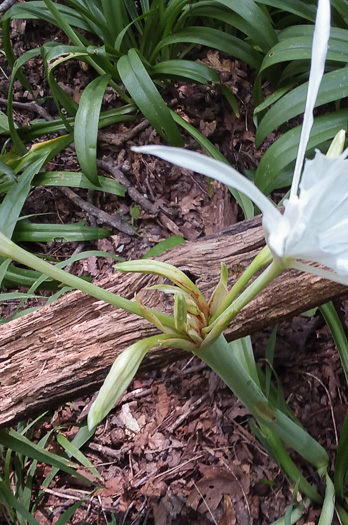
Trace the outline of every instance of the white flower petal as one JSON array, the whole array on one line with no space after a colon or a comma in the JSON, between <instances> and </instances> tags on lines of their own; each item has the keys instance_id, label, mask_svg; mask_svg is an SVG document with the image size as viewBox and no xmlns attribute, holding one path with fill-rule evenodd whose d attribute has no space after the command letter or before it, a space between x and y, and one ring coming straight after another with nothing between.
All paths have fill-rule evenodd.
<instances>
[{"instance_id":1,"label":"white flower petal","mask_svg":"<svg viewBox=\"0 0 348 525\"><path fill-rule=\"evenodd\" d=\"M298 261L294 261L291 265L292 268L297 269L301 271L313 274L318 276L338 283L344 285L348 285L348 275L345 276L339 275L331 271L316 267L305 264Z\"/></svg>"},{"instance_id":2,"label":"white flower petal","mask_svg":"<svg viewBox=\"0 0 348 525\"><path fill-rule=\"evenodd\" d=\"M290 196L297 195L304 158L310 133L313 123L313 111L322 78L324 73L328 44L330 33L330 0L318 0L317 12L312 45L312 54L307 96L303 123L300 140L298 155L296 161L291 189Z\"/></svg>"},{"instance_id":3,"label":"white flower petal","mask_svg":"<svg viewBox=\"0 0 348 525\"><path fill-rule=\"evenodd\" d=\"M137 152L155 155L165 160L181 167L215 179L243 193L249 197L270 220L277 221L279 220L280 213L277 209L263 193L250 181L233 168L224 163L198 153L183 149L166 146L162 146L150 145L151 146L133 147L132 150Z\"/></svg>"}]
</instances>

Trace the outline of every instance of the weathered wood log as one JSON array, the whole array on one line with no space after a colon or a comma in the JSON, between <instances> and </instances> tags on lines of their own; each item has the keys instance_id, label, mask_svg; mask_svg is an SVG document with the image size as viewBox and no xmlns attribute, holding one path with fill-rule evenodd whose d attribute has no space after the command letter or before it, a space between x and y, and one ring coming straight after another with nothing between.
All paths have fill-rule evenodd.
<instances>
[{"instance_id":1,"label":"weathered wood log","mask_svg":"<svg viewBox=\"0 0 348 525\"><path fill-rule=\"evenodd\" d=\"M102 382L115 358L124 348L141 338L153 335L156 331L148 322L75 291L53 304L15 320L0 327L0 427L7 426L15 422L96 390ZM218 281L221 261L227 263L232 283L264 245L264 238L259 217L238 224L205 238L179 246L166 253L158 259L174 264L187 272L207 298ZM229 341L255 332L345 293L347 288L335 283L295 271L287 271L279 277L241 312L235 321L224 333ZM141 275L116 273L98 284L129 299L137 293L146 305L167 311L171 308L170 298L165 294L145 288L159 279ZM141 370L163 366L186 355L178 350L161 348L150 352L144 361Z\"/></svg>"}]
</instances>

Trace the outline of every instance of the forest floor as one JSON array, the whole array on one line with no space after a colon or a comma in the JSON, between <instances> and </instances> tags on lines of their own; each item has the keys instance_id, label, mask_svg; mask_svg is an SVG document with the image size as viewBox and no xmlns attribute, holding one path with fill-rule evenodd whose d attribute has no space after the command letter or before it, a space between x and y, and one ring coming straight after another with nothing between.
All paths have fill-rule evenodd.
<instances>
[{"instance_id":1,"label":"forest floor","mask_svg":"<svg viewBox=\"0 0 348 525\"><path fill-rule=\"evenodd\" d=\"M292 485L253 434L247 411L216 376L195 357L137 378L83 450L101 475L96 493L91 486L82 486L73 478L62 474L55 478L34 517L43 525L54 523L67 508L83 497L87 498L69 523L80 524L188 525L192 524L247 525L267 525L282 516L295 497ZM217 231L242 219L242 214L228 190L219 184L168 165L160 160L134 154L130 149L132 145L160 143L159 137L145 121L139 120L116 125L100 132L98 158L120 168L132 187L145 197L148 205L135 207L129 194L124 198L101 193L91 195L84 190L76 190L77 194L112 215L117 213L134 226L134 235L114 230L109 238L83 245L117 254L125 259L140 258L156 243L174 234L192 240ZM327 328L318 314L312 318L300 316L278 326L274 368L284 391L285 398L303 425L325 447L333 461L347 405L347 388L337 353ZM215 68L232 89L239 103L240 117L235 116L219 92L207 87L178 84L169 87L165 94L167 103L209 138L239 171L255 168L263 151L255 149L252 96L252 73L243 65L211 50L196 57ZM39 187L34 189L23 210L24 214L39 214L37 221L68 223L84 220L93 225L98 224L97 219L81 210L58 188ZM59 408L37 427L35 434L37 440L56 426L69 439L74 437L93 397L86 397ZM59 69L59 84L78 101L83 89L91 79L91 72L82 63L69 61ZM15 50L18 55L49 37L34 22L17 22L14 30ZM29 106L33 97L16 80L14 112L17 123L22 124L37 117ZM97 281L114 271L110 259L93 259L73 265L73 272L81 276L87 272ZM46 97L48 90L40 60L33 59L25 70L37 98ZM32 246L36 252L63 260L80 248L76 243L48 243ZM48 170L80 170L72 147L49 163ZM261 366L265 365L265 350L272 327L268 331L252 336L253 345ZM320 509L311 505L299 524L317 523ZM1 105L4 112L9 80L0 76ZM116 106L118 102L110 90L106 96L105 109ZM320 483L315 474L295 458L308 478ZM38 489L47 472L48 466L43 466L35 481ZM48 98L44 105L48 113L55 117L53 105ZM197 150L197 144L186 135L186 146ZM5 58L1 57L1 65L5 73L10 74ZM10 314L11 305L2 307L2 314Z\"/></svg>"}]
</instances>

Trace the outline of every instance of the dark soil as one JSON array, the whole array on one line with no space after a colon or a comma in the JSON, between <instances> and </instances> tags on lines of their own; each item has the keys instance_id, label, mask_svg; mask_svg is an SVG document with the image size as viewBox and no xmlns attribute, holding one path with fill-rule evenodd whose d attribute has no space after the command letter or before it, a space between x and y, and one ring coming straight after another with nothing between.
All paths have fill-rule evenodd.
<instances>
[{"instance_id":1,"label":"dark soil","mask_svg":"<svg viewBox=\"0 0 348 525\"><path fill-rule=\"evenodd\" d=\"M253 434L247 412L215 375L194 357L134 380L128 391L83 450L100 474L99 480L84 470L80 471L99 485L95 492L92 485L82 486L73 478L61 474L54 479L35 517L43 525L54 523L65 509L82 498L87 498L69 523L76 524L171 524L268 525L281 516L294 499L293 487ZM139 258L156 243L174 234L189 240L210 234L243 218L241 212L225 187L152 158L135 155L129 148L134 144L160 143L159 138L150 126L137 127L141 120L100 131L99 158L116 166L128 177L131 187L147 198L149 208L139 207L140 215L133 223L136 235L129 235L114 229L110 238L82 246L84 250L93 247L116 254L126 259ZM274 368L284 389L285 398L307 430L326 448L333 460L347 404L347 389L337 353L327 329L318 315L312 319L301 316L279 326ZM177 84L165 92L166 102L208 137L238 170L254 169L262 152L255 150L252 117L252 73L244 65L209 51L204 60L216 69L233 90L239 102L241 116L237 119L218 92L206 87ZM77 207L59 189L39 187L33 190L22 214L50 213L39 220L66 223L84 220L93 225L98 221ZM34 435L38 439L55 426L70 440L78 430L76 423L85 419L91 399L85 398L58 409L48 421L40 424ZM106 194L91 195L80 189L77 194L112 215L118 214L132 224L131 211L135 201L128 196L119 198ZM18 54L53 37L52 33L44 34L35 22L21 23L14 24L15 49ZM59 71L61 85L78 97L90 79L90 71L79 64L69 62ZM87 272L98 281L112 270L113 260L93 258L87 262L74 264L73 271L80 275ZM48 95L40 61L33 59L26 71L37 97ZM76 243L31 246L36 252L64 259L80 248ZM51 162L47 169L80 170L72 147ZM255 351L263 367L269 332L253 337ZM31 95L16 81L15 101L24 103L32 101ZM311 505L300 523L317 523L320 509ZM17 124L22 124L38 115L15 107ZM314 473L296 457L306 476L320 484ZM9 81L3 76L0 80L0 91L5 96ZM106 105L113 108L118 102L110 91ZM49 470L42 465L42 477L35 480L38 489ZM198 150L194 141L186 135L186 146ZM44 109L54 117L54 109L48 100ZM14 305L2 306L2 315L9 314ZM2 56L1 65L7 74L9 70Z\"/></svg>"}]
</instances>

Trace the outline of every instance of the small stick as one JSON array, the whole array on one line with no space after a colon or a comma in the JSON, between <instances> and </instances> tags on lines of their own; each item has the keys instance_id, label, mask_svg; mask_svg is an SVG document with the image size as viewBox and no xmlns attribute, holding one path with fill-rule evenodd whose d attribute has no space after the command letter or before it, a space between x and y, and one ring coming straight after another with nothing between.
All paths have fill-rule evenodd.
<instances>
[{"instance_id":1,"label":"small stick","mask_svg":"<svg viewBox=\"0 0 348 525\"><path fill-rule=\"evenodd\" d=\"M133 236L135 231L117 215L111 215L107 213L93 205L87 202L78 196L74 191L67 187L61 187L60 189L62 193L72 201L76 205L88 213L94 216L101 223L107 224L120 231L126 234Z\"/></svg>"}]
</instances>

